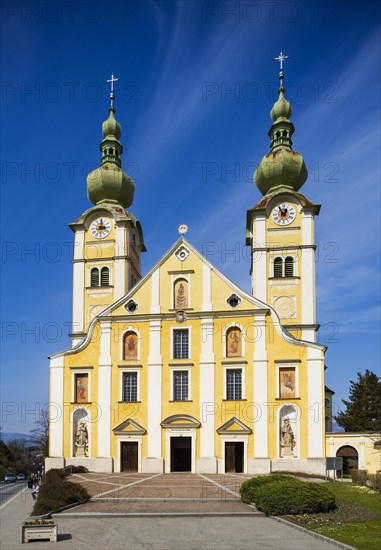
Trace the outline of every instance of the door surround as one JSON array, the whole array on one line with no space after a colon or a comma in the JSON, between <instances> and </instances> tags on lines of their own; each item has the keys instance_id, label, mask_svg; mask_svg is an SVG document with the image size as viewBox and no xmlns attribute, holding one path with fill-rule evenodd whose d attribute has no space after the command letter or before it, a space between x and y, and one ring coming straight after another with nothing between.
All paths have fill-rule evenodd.
<instances>
[{"instance_id":1,"label":"door surround","mask_svg":"<svg viewBox=\"0 0 381 550\"><path fill-rule=\"evenodd\" d=\"M117 436L117 458L114 465L114 471L118 473L122 471L121 468L122 454L121 450L123 442L138 442L138 468L137 473L141 473L142 469L142 436L130 435L125 436Z\"/></svg>"}]
</instances>

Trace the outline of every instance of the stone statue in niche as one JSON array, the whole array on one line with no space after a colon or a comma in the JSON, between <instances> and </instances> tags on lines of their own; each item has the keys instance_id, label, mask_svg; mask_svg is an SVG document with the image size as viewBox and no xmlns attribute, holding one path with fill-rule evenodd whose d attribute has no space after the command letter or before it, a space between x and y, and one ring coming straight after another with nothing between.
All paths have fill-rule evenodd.
<instances>
[{"instance_id":1,"label":"stone statue in niche","mask_svg":"<svg viewBox=\"0 0 381 550\"><path fill-rule=\"evenodd\" d=\"M281 454L282 458L290 458L294 456L294 450L296 443L294 434L289 419L285 418L282 422L281 431Z\"/></svg>"},{"instance_id":2,"label":"stone statue in niche","mask_svg":"<svg viewBox=\"0 0 381 550\"><path fill-rule=\"evenodd\" d=\"M187 298L184 285L183 282L179 282L181 283L177 286L176 301L176 308L182 309L187 307Z\"/></svg>"},{"instance_id":3,"label":"stone statue in niche","mask_svg":"<svg viewBox=\"0 0 381 550\"><path fill-rule=\"evenodd\" d=\"M86 423L84 421L80 421L77 424L76 436L75 438L76 450L75 457L88 457L88 432Z\"/></svg>"}]
</instances>

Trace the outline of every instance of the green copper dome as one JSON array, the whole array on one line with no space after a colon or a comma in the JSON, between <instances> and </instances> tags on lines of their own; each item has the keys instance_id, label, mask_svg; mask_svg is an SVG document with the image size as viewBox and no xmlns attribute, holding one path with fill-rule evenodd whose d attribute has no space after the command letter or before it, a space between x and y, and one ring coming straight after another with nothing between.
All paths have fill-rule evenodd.
<instances>
[{"instance_id":1,"label":"green copper dome","mask_svg":"<svg viewBox=\"0 0 381 550\"><path fill-rule=\"evenodd\" d=\"M102 123L102 132L104 139L108 136L112 136L119 140L121 136L121 127L119 123L117 121L114 116L114 111L110 109L110 113L108 119Z\"/></svg>"},{"instance_id":2,"label":"green copper dome","mask_svg":"<svg viewBox=\"0 0 381 550\"><path fill-rule=\"evenodd\" d=\"M102 127L103 139L100 145L100 149L102 153L101 166L90 173L87 177L87 192L89 200L96 205L102 203L114 203L119 204L126 208L132 204L134 195L135 187L134 181L121 169L121 155L123 152L123 147L119 140L121 136L121 127L114 116L115 110L112 105L109 110L109 116L107 120L103 122Z\"/></svg>"},{"instance_id":3,"label":"green copper dome","mask_svg":"<svg viewBox=\"0 0 381 550\"><path fill-rule=\"evenodd\" d=\"M292 109L290 104L288 100L284 96L284 89L280 87L279 95L278 99L271 110L270 115L275 123L279 118L283 118L288 119L292 116Z\"/></svg>"},{"instance_id":4,"label":"green copper dome","mask_svg":"<svg viewBox=\"0 0 381 550\"><path fill-rule=\"evenodd\" d=\"M308 177L308 172L304 162L303 157L300 153L292 150L292 136L295 129L290 119L292 113L292 109L290 104L284 96L284 89L282 84L279 89L279 96L272 109L270 114L274 124L270 127L269 136L271 139L270 152L264 156L254 174L254 181L261 193L265 195L276 187L285 186L291 190L298 191Z\"/></svg>"}]
</instances>

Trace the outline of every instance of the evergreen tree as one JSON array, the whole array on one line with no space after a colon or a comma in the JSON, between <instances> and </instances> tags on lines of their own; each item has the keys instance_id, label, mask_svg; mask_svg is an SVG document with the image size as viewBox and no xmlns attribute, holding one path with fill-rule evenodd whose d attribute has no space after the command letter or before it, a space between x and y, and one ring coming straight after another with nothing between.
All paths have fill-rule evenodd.
<instances>
[{"instance_id":1,"label":"evergreen tree","mask_svg":"<svg viewBox=\"0 0 381 550\"><path fill-rule=\"evenodd\" d=\"M342 400L346 408L346 412L340 412L334 417L337 423L344 428L345 432L372 431L381 431L381 382L378 376L367 369L364 374L357 373L358 381L350 381L349 400Z\"/></svg>"}]
</instances>

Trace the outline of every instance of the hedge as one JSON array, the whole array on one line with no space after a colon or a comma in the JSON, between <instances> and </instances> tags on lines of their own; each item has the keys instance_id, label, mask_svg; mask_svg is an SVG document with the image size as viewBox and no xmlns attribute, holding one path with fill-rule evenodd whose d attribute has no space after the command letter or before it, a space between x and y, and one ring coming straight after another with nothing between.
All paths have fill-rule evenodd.
<instances>
[{"instance_id":1,"label":"hedge","mask_svg":"<svg viewBox=\"0 0 381 550\"><path fill-rule=\"evenodd\" d=\"M356 469L352 469L350 472L352 480L352 482L357 484L366 486L370 486L379 492L381 492L381 473L378 472L374 474L369 474L367 470Z\"/></svg>"},{"instance_id":2,"label":"hedge","mask_svg":"<svg viewBox=\"0 0 381 550\"><path fill-rule=\"evenodd\" d=\"M46 514L52 512L57 512L63 507L72 504L86 502L90 497L87 491L82 485L68 481L65 478L72 472L67 469L52 469L45 474L32 514L33 516ZM73 473L83 473L88 470L83 467L73 467Z\"/></svg>"},{"instance_id":3,"label":"hedge","mask_svg":"<svg viewBox=\"0 0 381 550\"><path fill-rule=\"evenodd\" d=\"M336 508L335 497L326 487L320 484L302 481L298 479L291 477L279 475L271 476L260 476L244 482L240 488L242 502L255 503L256 507L267 515L292 515L310 513L328 512Z\"/></svg>"},{"instance_id":4,"label":"hedge","mask_svg":"<svg viewBox=\"0 0 381 550\"><path fill-rule=\"evenodd\" d=\"M302 482L296 478L284 475L275 474L273 475L264 475L253 478L246 481L242 484L240 488L241 500L246 503L251 503L256 502L258 490L264 486L266 486L270 483L277 482L281 483L286 482L294 483L296 487Z\"/></svg>"}]
</instances>

